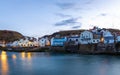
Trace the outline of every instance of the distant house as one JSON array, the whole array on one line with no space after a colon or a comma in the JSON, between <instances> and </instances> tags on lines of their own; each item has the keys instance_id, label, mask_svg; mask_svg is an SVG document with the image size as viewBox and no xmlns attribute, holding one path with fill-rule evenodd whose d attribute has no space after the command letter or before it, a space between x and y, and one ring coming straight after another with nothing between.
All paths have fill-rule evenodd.
<instances>
[{"instance_id":1,"label":"distant house","mask_svg":"<svg viewBox=\"0 0 120 75\"><path fill-rule=\"evenodd\" d=\"M11 46L16 47L18 46L18 41L14 41Z\"/></svg>"},{"instance_id":2,"label":"distant house","mask_svg":"<svg viewBox=\"0 0 120 75\"><path fill-rule=\"evenodd\" d=\"M68 38L67 40L68 44L73 43L74 45L78 45L80 42L80 37L77 35L73 35L69 37Z\"/></svg>"},{"instance_id":3,"label":"distant house","mask_svg":"<svg viewBox=\"0 0 120 75\"><path fill-rule=\"evenodd\" d=\"M110 31L107 30L103 31L103 33L104 43L109 44L110 43L114 43L114 37Z\"/></svg>"},{"instance_id":4,"label":"distant house","mask_svg":"<svg viewBox=\"0 0 120 75\"><path fill-rule=\"evenodd\" d=\"M83 31L82 33L81 31L80 38L80 44L87 44L92 43L93 35L93 33L89 31Z\"/></svg>"},{"instance_id":5,"label":"distant house","mask_svg":"<svg viewBox=\"0 0 120 75\"><path fill-rule=\"evenodd\" d=\"M6 46L5 41L0 41L0 45L1 47L5 47Z\"/></svg>"},{"instance_id":6,"label":"distant house","mask_svg":"<svg viewBox=\"0 0 120 75\"><path fill-rule=\"evenodd\" d=\"M97 34L93 33L92 45L93 44L99 43L101 38L101 34L99 34L95 33Z\"/></svg>"},{"instance_id":7,"label":"distant house","mask_svg":"<svg viewBox=\"0 0 120 75\"><path fill-rule=\"evenodd\" d=\"M21 39L17 41L14 41L11 46L14 47L32 47L39 46L39 45L38 41L34 40L30 40L29 38L24 38L26 39Z\"/></svg>"},{"instance_id":8,"label":"distant house","mask_svg":"<svg viewBox=\"0 0 120 75\"><path fill-rule=\"evenodd\" d=\"M8 42L10 43L6 43L6 47L11 47L12 46L12 42Z\"/></svg>"},{"instance_id":9,"label":"distant house","mask_svg":"<svg viewBox=\"0 0 120 75\"><path fill-rule=\"evenodd\" d=\"M114 37L111 32L104 28L105 29L101 29L97 27L94 27L92 30L93 35L93 39L92 43L97 43L102 42L106 44L113 43L114 43Z\"/></svg>"},{"instance_id":10,"label":"distant house","mask_svg":"<svg viewBox=\"0 0 120 75\"><path fill-rule=\"evenodd\" d=\"M23 47L33 47L34 46L33 43L34 42L32 42L27 39L23 40L22 38L19 42L18 40L18 46Z\"/></svg>"},{"instance_id":11,"label":"distant house","mask_svg":"<svg viewBox=\"0 0 120 75\"><path fill-rule=\"evenodd\" d=\"M116 42L120 42L120 36L117 36L116 41Z\"/></svg>"},{"instance_id":12,"label":"distant house","mask_svg":"<svg viewBox=\"0 0 120 75\"><path fill-rule=\"evenodd\" d=\"M51 40L51 46L64 46L64 44L67 40L67 38L66 37L60 38L54 38L54 36Z\"/></svg>"},{"instance_id":13,"label":"distant house","mask_svg":"<svg viewBox=\"0 0 120 75\"><path fill-rule=\"evenodd\" d=\"M36 47L40 46L39 41L35 40L37 41L33 41L33 45Z\"/></svg>"},{"instance_id":14,"label":"distant house","mask_svg":"<svg viewBox=\"0 0 120 75\"><path fill-rule=\"evenodd\" d=\"M49 37L43 37L39 39L40 48L41 47L50 46L50 42L48 38Z\"/></svg>"},{"instance_id":15,"label":"distant house","mask_svg":"<svg viewBox=\"0 0 120 75\"><path fill-rule=\"evenodd\" d=\"M102 33L100 28L96 27L94 27L91 31L93 34L92 44L96 44L100 42L101 40Z\"/></svg>"}]
</instances>

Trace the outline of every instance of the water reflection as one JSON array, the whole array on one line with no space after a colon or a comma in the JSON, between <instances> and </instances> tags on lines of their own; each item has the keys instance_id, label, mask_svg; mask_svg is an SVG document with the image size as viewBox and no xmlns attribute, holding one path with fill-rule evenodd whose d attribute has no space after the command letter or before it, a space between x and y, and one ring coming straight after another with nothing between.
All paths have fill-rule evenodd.
<instances>
[{"instance_id":1,"label":"water reflection","mask_svg":"<svg viewBox=\"0 0 120 75\"><path fill-rule=\"evenodd\" d=\"M120 64L119 56L105 56L89 55L85 55L63 54L56 54L44 53L40 53L32 52L34 53L28 52L20 52L22 53L16 52L9 52L1 51L0 54L0 75L25 75L23 74L30 75L120 75L119 71L120 69Z\"/></svg>"},{"instance_id":2,"label":"water reflection","mask_svg":"<svg viewBox=\"0 0 120 75\"><path fill-rule=\"evenodd\" d=\"M14 60L18 57L14 54L13 53L12 57Z\"/></svg>"},{"instance_id":3,"label":"water reflection","mask_svg":"<svg viewBox=\"0 0 120 75\"><path fill-rule=\"evenodd\" d=\"M2 75L8 75L9 66L8 65L8 60L7 55L5 51L2 51L1 54L1 71Z\"/></svg>"},{"instance_id":4,"label":"water reflection","mask_svg":"<svg viewBox=\"0 0 120 75\"><path fill-rule=\"evenodd\" d=\"M27 56L28 60L31 60L31 53L29 52L28 51Z\"/></svg>"},{"instance_id":5,"label":"water reflection","mask_svg":"<svg viewBox=\"0 0 120 75\"><path fill-rule=\"evenodd\" d=\"M22 52L21 54L21 58L24 59L25 59L25 52Z\"/></svg>"},{"instance_id":6,"label":"water reflection","mask_svg":"<svg viewBox=\"0 0 120 75\"><path fill-rule=\"evenodd\" d=\"M26 59L31 60L32 56L33 55L29 52L25 53L26 52L21 52L21 57L22 59Z\"/></svg>"}]
</instances>

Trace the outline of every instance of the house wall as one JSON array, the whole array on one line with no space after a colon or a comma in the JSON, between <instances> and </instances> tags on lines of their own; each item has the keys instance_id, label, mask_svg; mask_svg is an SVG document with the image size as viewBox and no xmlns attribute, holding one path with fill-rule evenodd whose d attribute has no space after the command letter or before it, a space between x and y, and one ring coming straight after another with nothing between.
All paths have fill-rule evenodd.
<instances>
[{"instance_id":1,"label":"house wall","mask_svg":"<svg viewBox=\"0 0 120 75\"><path fill-rule=\"evenodd\" d=\"M66 36L65 38L52 38L51 41L51 46L64 46L64 44L67 40Z\"/></svg>"},{"instance_id":2,"label":"house wall","mask_svg":"<svg viewBox=\"0 0 120 75\"><path fill-rule=\"evenodd\" d=\"M92 44L95 44L100 42L100 39L93 39L92 42Z\"/></svg>"},{"instance_id":3,"label":"house wall","mask_svg":"<svg viewBox=\"0 0 120 75\"><path fill-rule=\"evenodd\" d=\"M81 33L80 36L80 44L85 44L92 43L93 36L92 32L88 31L85 31Z\"/></svg>"},{"instance_id":4,"label":"house wall","mask_svg":"<svg viewBox=\"0 0 120 75\"><path fill-rule=\"evenodd\" d=\"M107 44L111 43L114 43L114 37L112 36L106 36L108 37L104 37L104 43L109 43Z\"/></svg>"},{"instance_id":5,"label":"house wall","mask_svg":"<svg viewBox=\"0 0 120 75\"><path fill-rule=\"evenodd\" d=\"M38 42L36 41L31 41L27 39L23 40L25 39L21 39L18 41L14 41L11 46L16 47L33 47L38 45Z\"/></svg>"},{"instance_id":6,"label":"house wall","mask_svg":"<svg viewBox=\"0 0 120 75\"><path fill-rule=\"evenodd\" d=\"M120 36L117 36L116 41L119 42L120 42Z\"/></svg>"},{"instance_id":7,"label":"house wall","mask_svg":"<svg viewBox=\"0 0 120 75\"><path fill-rule=\"evenodd\" d=\"M111 32L107 30L103 32L104 42L105 43L114 43L114 37L111 33Z\"/></svg>"},{"instance_id":8,"label":"house wall","mask_svg":"<svg viewBox=\"0 0 120 75\"><path fill-rule=\"evenodd\" d=\"M41 38L39 41L40 45L40 47L45 47L46 38L45 40L45 38Z\"/></svg>"},{"instance_id":9,"label":"house wall","mask_svg":"<svg viewBox=\"0 0 120 75\"><path fill-rule=\"evenodd\" d=\"M68 46L70 44L78 45L80 42L80 37L69 37L67 41Z\"/></svg>"},{"instance_id":10,"label":"house wall","mask_svg":"<svg viewBox=\"0 0 120 75\"><path fill-rule=\"evenodd\" d=\"M40 47L50 46L50 40L49 42L48 38L41 38L39 41Z\"/></svg>"}]
</instances>

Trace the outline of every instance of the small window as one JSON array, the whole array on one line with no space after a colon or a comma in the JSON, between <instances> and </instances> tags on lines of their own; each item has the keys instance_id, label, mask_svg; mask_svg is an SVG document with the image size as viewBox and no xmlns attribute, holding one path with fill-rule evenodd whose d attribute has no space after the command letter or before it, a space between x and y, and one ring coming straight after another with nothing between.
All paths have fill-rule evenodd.
<instances>
[{"instance_id":1,"label":"small window","mask_svg":"<svg viewBox=\"0 0 120 75\"><path fill-rule=\"evenodd\" d=\"M78 41L78 39L75 40Z\"/></svg>"},{"instance_id":2,"label":"small window","mask_svg":"<svg viewBox=\"0 0 120 75\"><path fill-rule=\"evenodd\" d=\"M73 41L71 39L68 41Z\"/></svg>"},{"instance_id":3,"label":"small window","mask_svg":"<svg viewBox=\"0 0 120 75\"><path fill-rule=\"evenodd\" d=\"M96 41L99 42L99 40Z\"/></svg>"}]
</instances>

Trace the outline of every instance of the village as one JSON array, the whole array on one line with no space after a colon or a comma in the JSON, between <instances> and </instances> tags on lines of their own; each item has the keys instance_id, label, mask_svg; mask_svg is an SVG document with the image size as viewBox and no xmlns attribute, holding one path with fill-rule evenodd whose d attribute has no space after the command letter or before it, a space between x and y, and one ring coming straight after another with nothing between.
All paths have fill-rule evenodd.
<instances>
[{"instance_id":1,"label":"village","mask_svg":"<svg viewBox=\"0 0 120 75\"><path fill-rule=\"evenodd\" d=\"M96 53L103 52L119 52L120 38L120 32L111 32L107 29L103 28L102 29L97 27L93 27L93 29L85 30L84 30L79 33L69 34L66 36L62 36L59 34L54 34L54 36L44 36L37 39L33 37L26 37L19 40L13 41L14 42L5 43L5 41L0 42L0 45L2 49L7 48L7 50L14 51L20 50L25 51L29 51L31 49L32 49L31 51L37 51L35 50L39 51L43 49L45 50L47 49L49 51L62 51L75 52L79 52L83 53L88 52L86 53L91 52L89 53L98 52Z\"/></svg>"}]
</instances>

